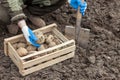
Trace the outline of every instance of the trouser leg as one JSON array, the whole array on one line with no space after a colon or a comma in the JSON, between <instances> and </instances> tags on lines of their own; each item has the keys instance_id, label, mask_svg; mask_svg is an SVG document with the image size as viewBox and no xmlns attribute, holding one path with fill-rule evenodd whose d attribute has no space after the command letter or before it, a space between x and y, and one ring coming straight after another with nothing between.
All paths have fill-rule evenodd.
<instances>
[{"instance_id":1,"label":"trouser leg","mask_svg":"<svg viewBox=\"0 0 120 80\"><path fill-rule=\"evenodd\" d=\"M11 24L10 17L8 12L6 8L1 5L0 6L0 25L4 25L5 27L6 29L7 27L8 32L12 34L17 34L18 30L18 26L15 24Z\"/></svg>"},{"instance_id":2,"label":"trouser leg","mask_svg":"<svg viewBox=\"0 0 120 80\"><path fill-rule=\"evenodd\" d=\"M4 8L0 3L0 25L4 25L7 24L5 25L10 24L10 17L8 12L6 8Z\"/></svg>"}]
</instances>

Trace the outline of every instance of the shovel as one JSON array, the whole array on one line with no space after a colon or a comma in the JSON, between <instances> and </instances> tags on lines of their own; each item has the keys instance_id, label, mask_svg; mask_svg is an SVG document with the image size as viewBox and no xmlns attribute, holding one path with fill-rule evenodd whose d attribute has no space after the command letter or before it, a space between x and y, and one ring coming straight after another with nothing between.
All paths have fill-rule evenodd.
<instances>
[{"instance_id":1,"label":"shovel","mask_svg":"<svg viewBox=\"0 0 120 80\"><path fill-rule=\"evenodd\" d=\"M76 45L80 44L81 47L86 48L88 47L89 39L90 33L90 29L82 28L81 26L82 14L80 12L80 7L78 7L77 14L76 27L71 26L67 26L65 27L65 31L66 37L68 37L70 39L75 39L76 41ZM84 3L84 0L83 1Z\"/></svg>"}]
</instances>

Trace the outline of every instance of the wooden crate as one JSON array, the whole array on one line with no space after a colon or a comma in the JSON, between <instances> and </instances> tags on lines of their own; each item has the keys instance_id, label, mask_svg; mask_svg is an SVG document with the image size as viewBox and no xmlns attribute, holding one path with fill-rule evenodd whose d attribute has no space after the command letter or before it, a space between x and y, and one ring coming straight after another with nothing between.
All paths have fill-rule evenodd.
<instances>
[{"instance_id":1,"label":"wooden crate","mask_svg":"<svg viewBox=\"0 0 120 80\"><path fill-rule=\"evenodd\" d=\"M18 41L22 38L24 38L22 34L20 35L15 36L10 38L4 39L4 51L5 55L10 57L15 64L19 69L19 71L23 77L24 76L26 75L34 72L47 67L55 64L70 58L74 57L75 50L76 46L75 45L75 41L73 40L69 40L56 29L57 25L56 24L52 24L50 25L49 25L45 27L35 30L32 32L36 32L40 31L44 33L48 33L48 32L52 31L57 37L58 38L62 41L62 43L53 47L40 51L37 52L33 54L29 54L25 56L21 57L18 54L14 48L13 49L12 43L14 43ZM29 58L34 57L41 54L47 53L47 52L52 52L43 56L37 57L31 60L25 61L25 60ZM53 50L55 50L58 49L60 49L56 51ZM53 52L50 51L54 51L55 52Z\"/></svg>"}]
</instances>

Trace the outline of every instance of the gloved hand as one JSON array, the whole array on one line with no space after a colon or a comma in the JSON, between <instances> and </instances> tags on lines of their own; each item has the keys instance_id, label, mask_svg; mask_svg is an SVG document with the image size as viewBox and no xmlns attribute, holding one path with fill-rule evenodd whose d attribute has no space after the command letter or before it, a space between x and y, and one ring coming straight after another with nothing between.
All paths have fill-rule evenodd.
<instances>
[{"instance_id":1,"label":"gloved hand","mask_svg":"<svg viewBox=\"0 0 120 80\"><path fill-rule=\"evenodd\" d=\"M68 0L68 1L70 4L74 9L78 9L79 5L80 7L80 11L82 15L84 15L87 8L87 4L86 1L82 2L82 0Z\"/></svg>"},{"instance_id":2,"label":"gloved hand","mask_svg":"<svg viewBox=\"0 0 120 80\"><path fill-rule=\"evenodd\" d=\"M31 29L26 26L25 25L22 29L23 34L25 38L29 43L38 48L39 46L40 48L40 44L36 43L36 42L38 39L32 31Z\"/></svg>"}]
</instances>

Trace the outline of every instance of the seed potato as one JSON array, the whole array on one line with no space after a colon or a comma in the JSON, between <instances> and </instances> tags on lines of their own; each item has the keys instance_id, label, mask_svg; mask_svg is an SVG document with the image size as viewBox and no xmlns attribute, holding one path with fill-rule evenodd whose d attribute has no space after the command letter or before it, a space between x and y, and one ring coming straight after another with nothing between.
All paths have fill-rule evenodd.
<instances>
[{"instance_id":1,"label":"seed potato","mask_svg":"<svg viewBox=\"0 0 120 80\"><path fill-rule=\"evenodd\" d=\"M28 54L28 52L25 48L21 47L17 49L17 52L20 57L24 56Z\"/></svg>"}]
</instances>

